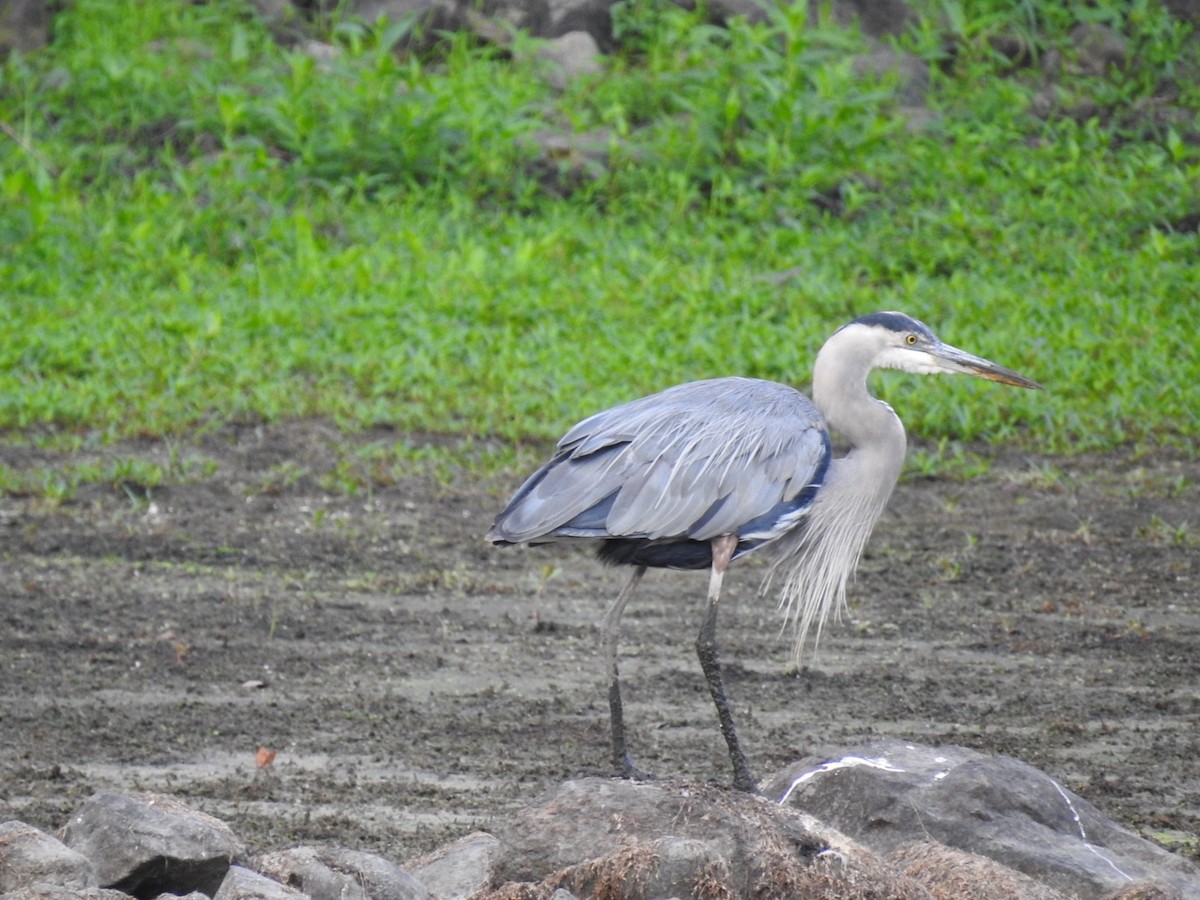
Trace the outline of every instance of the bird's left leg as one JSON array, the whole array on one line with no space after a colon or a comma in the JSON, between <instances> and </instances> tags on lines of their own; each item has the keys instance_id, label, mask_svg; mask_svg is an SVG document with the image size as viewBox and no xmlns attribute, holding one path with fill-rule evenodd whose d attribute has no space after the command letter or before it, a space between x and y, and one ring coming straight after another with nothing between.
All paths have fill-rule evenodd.
<instances>
[{"instance_id":1,"label":"bird's left leg","mask_svg":"<svg viewBox=\"0 0 1200 900\"><path fill-rule=\"evenodd\" d=\"M628 601L646 570L646 566L638 566L627 584L607 612L605 623L605 649L606 663L609 680L609 696L613 759L613 764L622 776L636 780L650 777L635 767L628 751L626 738L618 668L617 651L621 616Z\"/></svg>"},{"instance_id":2,"label":"bird's left leg","mask_svg":"<svg viewBox=\"0 0 1200 900\"><path fill-rule=\"evenodd\" d=\"M697 640L697 653L716 707L722 733L727 743L734 772L734 788L752 793L757 790L757 784L751 773L745 756L740 747L721 672L716 637L716 623L719 597L724 572L732 558L738 542L736 535L722 535L712 540L712 565L706 615Z\"/></svg>"}]
</instances>

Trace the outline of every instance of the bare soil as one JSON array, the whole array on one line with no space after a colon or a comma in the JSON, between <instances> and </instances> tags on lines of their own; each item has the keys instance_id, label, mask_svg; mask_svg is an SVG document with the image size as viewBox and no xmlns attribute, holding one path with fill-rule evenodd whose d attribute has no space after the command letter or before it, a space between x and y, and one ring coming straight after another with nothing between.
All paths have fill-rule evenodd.
<instances>
[{"instance_id":1,"label":"bare soil","mask_svg":"<svg viewBox=\"0 0 1200 900\"><path fill-rule=\"evenodd\" d=\"M150 459L188 476L150 489L131 483L85 487L67 502L0 497L0 815L55 830L84 798L100 790L167 792L229 822L255 851L317 842L370 850L401 861L474 829L492 829L543 789L569 777L608 771L608 713L597 624L626 577L578 549L496 550L481 537L524 471L493 478L458 472L447 485L423 473L363 486L356 494L326 487L350 446L398 440L385 432L348 437L319 422L224 430L186 443L140 442L62 457L10 440L0 448L4 465L30 471L105 458ZM765 560L746 559L727 578L720 633L728 684L750 760L760 778L804 754L827 754L882 735L956 744L1021 758L1048 773L1126 825L1196 859L1200 829L1200 461L1163 454L1049 459L975 448L993 466L975 480L910 476L902 482L861 566L849 618L827 630L816 661L797 672L772 599L757 595ZM729 781L727 757L693 647L707 582L703 573L650 572L626 613L621 663L633 752L641 767L662 775ZM276 752L272 766L258 767L258 747Z\"/></svg>"}]
</instances>

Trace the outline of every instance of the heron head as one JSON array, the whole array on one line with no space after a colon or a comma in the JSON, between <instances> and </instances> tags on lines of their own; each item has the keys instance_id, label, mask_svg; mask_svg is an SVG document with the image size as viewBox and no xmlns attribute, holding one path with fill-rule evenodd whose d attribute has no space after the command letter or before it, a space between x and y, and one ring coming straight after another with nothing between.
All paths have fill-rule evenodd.
<instances>
[{"instance_id":1,"label":"heron head","mask_svg":"<svg viewBox=\"0 0 1200 900\"><path fill-rule=\"evenodd\" d=\"M844 328L861 329L865 337L868 333L875 352L872 367L896 369L917 374L966 374L1005 384L1039 390L1041 385L1014 371L940 341L928 326L918 320L899 312L880 312L858 318Z\"/></svg>"}]
</instances>

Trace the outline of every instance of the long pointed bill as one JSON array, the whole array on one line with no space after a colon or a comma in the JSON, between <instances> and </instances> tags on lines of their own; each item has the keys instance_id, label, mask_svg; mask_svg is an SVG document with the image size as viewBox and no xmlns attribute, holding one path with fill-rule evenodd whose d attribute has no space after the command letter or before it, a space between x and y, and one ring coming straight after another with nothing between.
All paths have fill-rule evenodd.
<instances>
[{"instance_id":1,"label":"long pointed bill","mask_svg":"<svg viewBox=\"0 0 1200 900\"><path fill-rule=\"evenodd\" d=\"M939 342L930 352L944 372L972 375L1000 383L1030 389L1043 389L1040 384L1013 371L981 357L975 356L950 345Z\"/></svg>"}]
</instances>

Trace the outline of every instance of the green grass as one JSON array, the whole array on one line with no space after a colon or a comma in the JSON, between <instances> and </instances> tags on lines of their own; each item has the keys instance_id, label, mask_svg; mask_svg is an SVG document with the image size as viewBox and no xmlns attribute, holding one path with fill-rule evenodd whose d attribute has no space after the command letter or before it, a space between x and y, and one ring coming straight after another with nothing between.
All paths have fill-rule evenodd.
<instances>
[{"instance_id":1,"label":"green grass","mask_svg":"<svg viewBox=\"0 0 1200 900\"><path fill-rule=\"evenodd\" d=\"M1195 353L1198 234L1184 224L1200 213L1195 40L1150 4L1077 4L1043 22L1022 3L944 4L959 48L954 65L935 69L931 100L940 117L927 131L910 133L897 113L891 84L856 78L844 55L862 45L854 34L807 29L797 12L762 27L711 28L694 16L635 1L621 9L628 46L601 74L558 94L545 85L525 39L509 55L456 40L425 56L392 53L392 31L342 24L332 34L343 55L327 65L277 46L243 3L75 2L57 18L53 46L35 56L11 58L0 72L0 280L6 328L0 346L0 427L14 439L180 435L229 421L328 416L350 429L386 422L406 431L548 440L589 411L687 379L738 373L805 385L820 342L850 316L899 308L927 321L945 340L1021 371L1047 386L1037 394L960 380L881 375L873 383L918 437L999 441L1051 452L1195 444L1200 406L1200 354ZM1044 51L1060 45L1071 23L1089 15L1129 31L1137 57L1129 72L1063 82L1062 103L1088 96L1101 113L1082 121L1029 115L1039 76L1009 71L988 49L989 34L1023 28ZM528 136L541 129L606 130L614 148L603 175L571 192L541 184ZM1134 112L1167 84L1180 114L1168 124ZM945 56L945 31L927 26L908 46L935 61ZM841 206L832 213L813 200L837 195Z\"/></svg>"}]
</instances>

